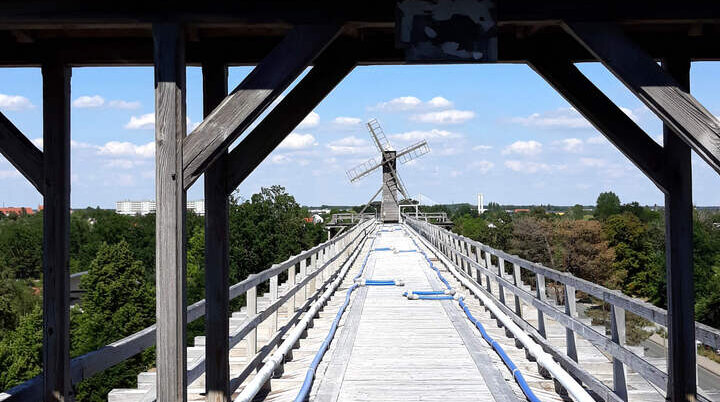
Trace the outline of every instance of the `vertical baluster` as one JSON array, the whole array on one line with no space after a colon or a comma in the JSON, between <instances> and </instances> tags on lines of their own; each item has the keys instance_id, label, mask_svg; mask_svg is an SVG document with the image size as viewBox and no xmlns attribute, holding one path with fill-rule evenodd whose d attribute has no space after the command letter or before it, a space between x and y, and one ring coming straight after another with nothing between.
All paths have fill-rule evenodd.
<instances>
[{"instance_id":1,"label":"vertical baluster","mask_svg":"<svg viewBox=\"0 0 720 402\"><path fill-rule=\"evenodd\" d=\"M247 314L249 318L254 317L257 313L257 289L255 286L246 291L246 296ZM257 328L253 328L247 335L248 345L248 358L252 358L257 352Z\"/></svg>"},{"instance_id":2,"label":"vertical baluster","mask_svg":"<svg viewBox=\"0 0 720 402\"><path fill-rule=\"evenodd\" d=\"M518 293L522 287L521 270L520 266L513 262L514 284L518 288L514 290L515 297L514 295L515 311L518 316L522 318L522 307L520 299Z\"/></svg>"},{"instance_id":3,"label":"vertical baluster","mask_svg":"<svg viewBox=\"0 0 720 402\"><path fill-rule=\"evenodd\" d=\"M276 275L271 277L269 282L270 284L270 304L274 303L278 298L278 276ZM270 320L270 333L271 337L277 332L278 326L278 309L276 309L269 318Z\"/></svg>"},{"instance_id":4,"label":"vertical baluster","mask_svg":"<svg viewBox=\"0 0 720 402\"><path fill-rule=\"evenodd\" d=\"M492 267L492 258L491 260L492 254L487 251L485 251L485 262L486 276L485 274L486 280L486 286L487 290L491 295L492 293L492 288L490 278L490 274Z\"/></svg>"},{"instance_id":5,"label":"vertical baluster","mask_svg":"<svg viewBox=\"0 0 720 402\"><path fill-rule=\"evenodd\" d=\"M288 268L288 289L292 289L296 283L296 265L294 264ZM290 316L294 313L296 305L296 294L293 294L287 302L288 304L288 315Z\"/></svg>"},{"instance_id":6,"label":"vertical baluster","mask_svg":"<svg viewBox=\"0 0 720 402\"><path fill-rule=\"evenodd\" d=\"M565 312L568 316L572 317L576 317L576 299L575 288L569 285L565 285ZM566 345L567 355L572 359L577 362L578 360L576 347L575 340L575 335L573 330L569 328L566 328Z\"/></svg>"},{"instance_id":7,"label":"vertical baluster","mask_svg":"<svg viewBox=\"0 0 720 402\"><path fill-rule=\"evenodd\" d=\"M537 273L536 276L537 285L536 288L536 297L541 301L545 301L546 297L546 286L545 279L544 275ZM544 315L541 309L537 308L538 326L538 331L540 335L546 338L547 336L545 326Z\"/></svg>"},{"instance_id":8,"label":"vertical baluster","mask_svg":"<svg viewBox=\"0 0 720 402\"><path fill-rule=\"evenodd\" d=\"M308 274L313 273L317 270L318 252L316 252L311 255L310 260L310 269L308 270ZM308 287L309 287L308 292L310 296L314 295L316 291L316 285L317 277L314 277L310 282L309 280Z\"/></svg>"},{"instance_id":9,"label":"vertical baluster","mask_svg":"<svg viewBox=\"0 0 720 402\"><path fill-rule=\"evenodd\" d=\"M611 306L611 335L612 341L622 346L625 346L626 338L625 310L612 304ZM626 378L625 368L623 363L619 360L613 357L613 384L614 392L623 400L628 401Z\"/></svg>"},{"instance_id":10,"label":"vertical baluster","mask_svg":"<svg viewBox=\"0 0 720 402\"><path fill-rule=\"evenodd\" d=\"M475 246L475 248L474 261L479 265L475 265L472 270L472 276L475 281L479 284L481 285L481 276L478 271L478 267L481 263L481 249L477 246Z\"/></svg>"},{"instance_id":11,"label":"vertical baluster","mask_svg":"<svg viewBox=\"0 0 720 402\"><path fill-rule=\"evenodd\" d=\"M502 279L504 274L504 266L505 262L503 258L497 256L498 260L497 275L498 275L500 279ZM505 305L505 293L504 288L501 283L502 282L498 281L498 285L499 299L502 304Z\"/></svg>"},{"instance_id":12,"label":"vertical baluster","mask_svg":"<svg viewBox=\"0 0 720 402\"><path fill-rule=\"evenodd\" d=\"M303 258L300 262L300 275L302 280L304 280L307 276L307 258ZM303 302L302 304L304 304L308 297L307 286L309 285L306 283L307 284L303 285L301 290L299 291L302 296Z\"/></svg>"}]
</instances>

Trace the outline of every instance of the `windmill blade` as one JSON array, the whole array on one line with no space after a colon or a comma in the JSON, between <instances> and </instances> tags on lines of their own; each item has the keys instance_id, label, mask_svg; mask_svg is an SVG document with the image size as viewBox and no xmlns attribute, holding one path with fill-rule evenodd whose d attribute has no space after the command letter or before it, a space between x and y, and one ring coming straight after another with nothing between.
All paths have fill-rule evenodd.
<instances>
[{"instance_id":1,"label":"windmill blade","mask_svg":"<svg viewBox=\"0 0 720 402\"><path fill-rule=\"evenodd\" d=\"M372 119L366 124L376 146L381 153L385 151L389 151L393 149L385 135L383 130L379 123L376 119Z\"/></svg>"},{"instance_id":2,"label":"windmill blade","mask_svg":"<svg viewBox=\"0 0 720 402\"><path fill-rule=\"evenodd\" d=\"M352 168L347 170L346 173L350 182L354 182L368 175L378 168L382 166L382 162L376 158L372 158Z\"/></svg>"},{"instance_id":3,"label":"windmill blade","mask_svg":"<svg viewBox=\"0 0 720 402\"><path fill-rule=\"evenodd\" d=\"M396 157L403 164L408 162L411 160L416 159L430 152L430 148L425 140L419 142L409 146L397 152Z\"/></svg>"}]
</instances>

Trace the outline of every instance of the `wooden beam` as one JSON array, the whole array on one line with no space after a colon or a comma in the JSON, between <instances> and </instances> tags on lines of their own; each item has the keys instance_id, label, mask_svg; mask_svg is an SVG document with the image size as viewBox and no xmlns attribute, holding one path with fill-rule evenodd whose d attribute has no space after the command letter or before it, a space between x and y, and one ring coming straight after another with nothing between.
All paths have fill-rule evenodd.
<instances>
[{"instance_id":1,"label":"wooden beam","mask_svg":"<svg viewBox=\"0 0 720 402\"><path fill-rule=\"evenodd\" d=\"M280 44L274 48L252 72L212 112L184 141L183 170L185 184L189 187L220 154L230 146L240 135L304 70L323 49L339 34L341 27L337 25L325 26L299 26L290 31Z\"/></svg>"},{"instance_id":2,"label":"wooden beam","mask_svg":"<svg viewBox=\"0 0 720 402\"><path fill-rule=\"evenodd\" d=\"M43 82L43 138L45 153L43 168L44 185L43 238L43 376L44 384L43 401L70 401L74 399L71 385L69 349L70 339L69 289L70 183L70 86L71 68L56 57L44 64L42 68Z\"/></svg>"},{"instance_id":3,"label":"wooden beam","mask_svg":"<svg viewBox=\"0 0 720 402\"><path fill-rule=\"evenodd\" d=\"M157 402L174 402L186 400L187 394L185 335L186 326L185 291L185 196L182 171L183 141L186 130L184 35L182 27L174 23L155 23L153 27L155 71L156 198L157 202L156 223L156 280L158 284L156 298L157 334Z\"/></svg>"},{"instance_id":4,"label":"wooden beam","mask_svg":"<svg viewBox=\"0 0 720 402\"><path fill-rule=\"evenodd\" d=\"M618 107L579 70L567 59L557 55L535 55L529 59L529 65L543 78L599 131L656 184L661 190L665 191L665 167L662 147L649 136L625 113Z\"/></svg>"},{"instance_id":5,"label":"wooden beam","mask_svg":"<svg viewBox=\"0 0 720 402\"><path fill-rule=\"evenodd\" d=\"M43 154L4 114L0 113L0 153L42 194L44 194L43 179L44 175L43 170Z\"/></svg>"},{"instance_id":6,"label":"wooden beam","mask_svg":"<svg viewBox=\"0 0 720 402\"><path fill-rule=\"evenodd\" d=\"M205 252L206 340L205 344L206 352L206 402L225 402L231 399L229 388L230 375L229 368L229 313L229 213L228 196L226 192L226 171L227 151L224 151L205 173L204 178L205 208ZM227 95L228 87L227 83L228 71L227 65L217 61L209 61L202 65L203 83L203 105L204 115L208 116L212 111Z\"/></svg>"},{"instance_id":7,"label":"wooden beam","mask_svg":"<svg viewBox=\"0 0 720 402\"><path fill-rule=\"evenodd\" d=\"M671 129L677 134L713 168L720 174L720 122L674 78L660 67L643 49L626 37L618 26L607 23L582 23L565 21L566 30L579 41L663 121Z\"/></svg>"},{"instance_id":8,"label":"wooden beam","mask_svg":"<svg viewBox=\"0 0 720 402\"><path fill-rule=\"evenodd\" d=\"M691 149L676 133L669 125L663 125L664 146L668 171L669 190L665 196L665 221L666 235L665 242L668 315L668 373L667 400L676 401L694 401L696 397L696 354L694 312L693 239L693 215L692 194ZM683 57L675 57L662 60L662 69L678 82L682 91L689 92L690 59Z\"/></svg>"},{"instance_id":9,"label":"wooden beam","mask_svg":"<svg viewBox=\"0 0 720 402\"><path fill-rule=\"evenodd\" d=\"M227 194L232 193L235 189L287 136L333 89L338 83L352 71L355 66L355 59L350 52L334 57L323 58L287 95L262 121L262 122L231 151L228 159Z\"/></svg>"}]
</instances>

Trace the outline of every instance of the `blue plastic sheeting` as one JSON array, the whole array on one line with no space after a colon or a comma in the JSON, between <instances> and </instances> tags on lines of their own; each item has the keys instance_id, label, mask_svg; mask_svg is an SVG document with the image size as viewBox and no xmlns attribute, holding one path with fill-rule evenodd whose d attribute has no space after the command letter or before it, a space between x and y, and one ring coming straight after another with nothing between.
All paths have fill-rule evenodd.
<instances>
[{"instance_id":1,"label":"blue plastic sheeting","mask_svg":"<svg viewBox=\"0 0 720 402\"><path fill-rule=\"evenodd\" d=\"M540 402L540 399L534 393L527 383L519 369L505 352L501 345L496 342L486 331L482 325L471 313L468 307L464 302L462 297L459 297L458 302L468 318L478 329L485 340L490 344L506 365L511 372L514 378L529 401L534 402ZM429 259L424 251L420 250L431 268L435 271L439 279L451 290L450 285L440 272ZM411 238L416 247L419 247L414 238ZM433 296L419 296L420 299ZM431 300L441 300L438 297ZM447 296L452 300L453 296Z\"/></svg>"},{"instance_id":2,"label":"blue plastic sheeting","mask_svg":"<svg viewBox=\"0 0 720 402\"><path fill-rule=\"evenodd\" d=\"M318 366L327 350L337 330L338 325L341 318L350 301L351 293L358 288L358 284L353 284L347 291L344 303L340 308L332 324L328 334L319 349L307 371L305 378L300 391L294 400L297 402L303 402L307 400ZM368 252L364 260L360 270L353 280L360 278L363 273L371 253ZM370 248L374 245L375 239L373 238Z\"/></svg>"},{"instance_id":3,"label":"blue plastic sheeting","mask_svg":"<svg viewBox=\"0 0 720 402\"><path fill-rule=\"evenodd\" d=\"M393 250L389 247L380 247L382 248L377 248L371 250L373 251L391 251Z\"/></svg>"}]
</instances>

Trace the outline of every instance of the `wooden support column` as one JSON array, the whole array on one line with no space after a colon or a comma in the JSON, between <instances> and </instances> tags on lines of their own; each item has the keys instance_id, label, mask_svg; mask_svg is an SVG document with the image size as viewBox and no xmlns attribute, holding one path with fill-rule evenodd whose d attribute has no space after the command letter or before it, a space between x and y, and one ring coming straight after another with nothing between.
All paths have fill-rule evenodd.
<instances>
[{"instance_id":1,"label":"wooden support column","mask_svg":"<svg viewBox=\"0 0 720 402\"><path fill-rule=\"evenodd\" d=\"M156 280L157 286L156 303L157 329L157 402L174 402L187 400L186 350L185 345L186 318L185 279L186 270L185 263L185 193L183 185L183 141L186 131L184 36L182 26L174 23L153 23L155 82L156 190L157 211L156 216Z\"/></svg>"},{"instance_id":2,"label":"wooden support column","mask_svg":"<svg viewBox=\"0 0 720 402\"><path fill-rule=\"evenodd\" d=\"M518 316L522 319L522 307L518 293L522 286L521 269L519 265L513 262L513 271L514 285L519 289L515 289L514 293L515 293L514 299L515 305L515 311Z\"/></svg>"},{"instance_id":3,"label":"wooden support column","mask_svg":"<svg viewBox=\"0 0 720 402\"><path fill-rule=\"evenodd\" d=\"M205 212L205 272L206 320L206 401L211 402L222 402L230 400L229 382L230 378L229 367L229 235L229 207L226 180L227 151L223 151L212 165L206 170L204 178ZM203 84L203 108L204 116L208 116L212 111L227 95L227 83L228 69L224 63L217 61L209 61L202 64Z\"/></svg>"},{"instance_id":4,"label":"wooden support column","mask_svg":"<svg viewBox=\"0 0 720 402\"><path fill-rule=\"evenodd\" d=\"M576 317L576 294L575 288L566 284L564 287L565 295L565 312L569 317L574 318ZM569 357L576 362L578 362L575 335L574 331L570 328L566 327L566 352Z\"/></svg>"},{"instance_id":5,"label":"wooden support column","mask_svg":"<svg viewBox=\"0 0 720 402\"><path fill-rule=\"evenodd\" d=\"M44 194L44 187L43 182L44 172L43 153L8 119L0 112L0 153L42 194Z\"/></svg>"},{"instance_id":6,"label":"wooden support column","mask_svg":"<svg viewBox=\"0 0 720 402\"><path fill-rule=\"evenodd\" d=\"M626 342L626 331L625 310L615 305L611 305L611 314L610 318L611 324L611 337L612 341L622 346L624 346ZM628 401L628 397L627 388L625 368L623 362L613 356L613 390L623 401Z\"/></svg>"},{"instance_id":7,"label":"wooden support column","mask_svg":"<svg viewBox=\"0 0 720 402\"><path fill-rule=\"evenodd\" d=\"M43 401L69 401L74 400L69 369L69 336L70 308L69 293L70 181L70 89L71 67L63 63L60 59L55 58L42 65L43 85L43 134L44 152L43 175L44 179L43 244L43 378L44 384Z\"/></svg>"},{"instance_id":8,"label":"wooden support column","mask_svg":"<svg viewBox=\"0 0 720 402\"><path fill-rule=\"evenodd\" d=\"M546 289L545 276L536 272L536 297L542 302L544 302L546 298ZM544 315L541 309L537 309L538 327L537 327L539 334L545 338L547 337L545 325Z\"/></svg>"},{"instance_id":9,"label":"wooden support column","mask_svg":"<svg viewBox=\"0 0 720 402\"><path fill-rule=\"evenodd\" d=\"M694 401L696 397L696 356L694 310L693 240L691 154L690 148L670 126L664 124L663 131L664 147L668 172L668 191L665 196L666 250L666 261L668 317L668 376L667 399L674 401ZM677 81L683 90L689 92L690 59L683 57L662 60L662 68Z\"/></svg>"}]
</instances>

